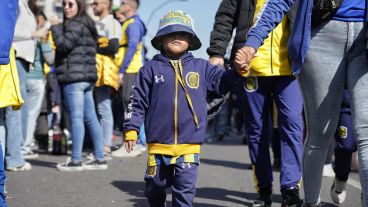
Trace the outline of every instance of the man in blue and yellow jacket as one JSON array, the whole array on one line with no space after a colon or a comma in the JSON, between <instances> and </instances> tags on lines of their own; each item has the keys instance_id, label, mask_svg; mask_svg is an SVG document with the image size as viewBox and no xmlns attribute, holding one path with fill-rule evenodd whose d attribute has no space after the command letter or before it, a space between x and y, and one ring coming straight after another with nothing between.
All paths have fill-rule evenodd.
<instances>
[{"instance_id":1,"label":"man in blue and yellow jacket","mask_svg":"<svg viewBox=\"0 0 368 207\"><path fill-rule=\"evenodd\" d=\"M300 204L299 191L299 183L301 179L302 130L303 126L302 117L302 99L296 79L292 74L291 67L288 58L288 53L287 44L290 32L288 20L286 16L279 25L270 34L264 45L258 51L257 56L251 63L251 72L243 75L250 76L246 78L244 86L246 99L244 106L246 127L249 149L255 180L255 187L260 197L254 201L254 206L270 206L272 202L272 184L273 180L269 149L269 141L270 137L269 130L272 126L268 118L270 113L272 102L274 98L279 116L278 123L281 141L281 191L283 199L283 206L290 206ZM207 51L210 56L210 61L215 64L221 63L224 52L224 47L229 43L232 33L236 26L237 32L234 41L231 58L234 61L236 51L243 46L246 39L246 34L257 19L256 18L260 13L266 2L265 0L251 0L247 1L235 0L223 0L216 15L216 20L214 25L214 29L211 34L211 45ZM242 31L238 33L238 27Z\"/></svg>"},{"instance_id":2,"label":"man in blue and yellow jacket","mask_svg":"<svg viewBox=\"0 0 368 207\"><path fill-rule=\"evenodd\" d=\"M268 119L270 107L273 99L276 105L278 116L278 128L280 136L281 152L280 184L282 197L282 207L298 206L302 203L299 197L299 187L302 176L302 167L301 160L302 156L303 122L302 116L303 102L299 86L296 79L292 74L291 66L288 57L288 52L287 45L290 32L288 16L285 16L278 26L273 30L258 51L257 55L251 63L250 77L246 78L244 87L246 97L245 106L245 123L247 131L249 151L255 178L255 185L260 197L255 203L263 203L265 207L271 205L272 184L273 178L269 150L269 142L270 138L269 129L271 126ZM262 0L257 0L254 19L256 22L256 17L263 7L266 1Z\"/></svg>"},{"instance_id":3,"label":"man in blue and yellow jacket","mask_svg":"<svg viewBox=\"0 0 368 207\"><path fill-rule=\"evenodd\" d=\"M120 48L116 56L116 63L120 66L119 77L120 82L122 85L122 95L124 111L126 111L129 100L131 88L136 78L139 69L144 65L143 46L142 41L144 36L146 33L146 28L143 22L137 14L137 10L139 6L139 0L123 0L122 4L120 8L120 13L125 16L126 20L122 25L122 38L120 42Z\"/></svg>"},{"instance_id":4,"label":"man in blue and yellow jacket","mask_svg":"<svg viewBox=\"0 0 368 207\"><path fill-rule=\"evenodd\" d=\"M20 95L19 83L15 61L14 49L12 52L12 62L9 56L13 38L16 19L16 14L18 6L18 0L4 0L0 5L0 24L4 28L0 30L0 99L0 141L1 139L0 148L0 206L7 206L5 198L4 187L6 178L5 174L4 165L4 159L5 133L5 129L4 122L5 124L4 109L2 108L9 106L15 106L18 108L22 105L23 101Z\"/></svg>"}]
</instances>

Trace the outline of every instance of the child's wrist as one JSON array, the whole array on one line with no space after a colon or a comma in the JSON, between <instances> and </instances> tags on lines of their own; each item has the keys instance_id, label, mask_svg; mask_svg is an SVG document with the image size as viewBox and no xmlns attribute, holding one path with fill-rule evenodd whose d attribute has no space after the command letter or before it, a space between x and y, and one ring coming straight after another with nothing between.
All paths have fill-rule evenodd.
<instances>
[{"instance_id":1,"label":"child's wrist","mask_svg":"<svg viewBox=\"0 0 368 207\"><path fill-rule=\"evenodd\" d=\"M124 140L127 141L136 141L138 138L138 132L134 130L128 130L124 132Z\"/></svg>"}]
</instances>

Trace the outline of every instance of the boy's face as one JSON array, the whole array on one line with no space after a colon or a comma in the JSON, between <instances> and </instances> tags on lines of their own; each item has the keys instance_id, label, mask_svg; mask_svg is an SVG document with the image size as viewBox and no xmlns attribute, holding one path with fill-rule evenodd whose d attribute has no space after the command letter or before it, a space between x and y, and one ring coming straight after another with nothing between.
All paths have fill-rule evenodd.
<instances>
[{"instance_id":1,"label":"boy's face","mask_svg":"<svg viewBox=\"0 0 368 207\"><path fill-rule=\"evenodd\" d=\"M178 32L174 33L171 33L162 37L161 41L166 55L173 57L179 57L184 54L188 50L191 38L191 34L184 32Z\"/></svg>"}]
</instances>

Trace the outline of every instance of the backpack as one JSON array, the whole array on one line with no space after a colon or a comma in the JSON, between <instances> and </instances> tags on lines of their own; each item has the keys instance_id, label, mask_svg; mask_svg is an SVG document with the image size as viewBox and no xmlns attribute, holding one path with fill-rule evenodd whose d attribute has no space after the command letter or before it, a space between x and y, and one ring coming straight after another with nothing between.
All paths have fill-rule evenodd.
<instances>
[{"instance_id":1,"label":"backpack","mask_svg":"<svg viewBox=\"0 0 368 207\"><path fill-rule=\"evenodd\" d=\"M340 7L342 4L344 0L313 0L312 19L312 28L314 28L331 19Z\"/></svg>"}]
</instances>

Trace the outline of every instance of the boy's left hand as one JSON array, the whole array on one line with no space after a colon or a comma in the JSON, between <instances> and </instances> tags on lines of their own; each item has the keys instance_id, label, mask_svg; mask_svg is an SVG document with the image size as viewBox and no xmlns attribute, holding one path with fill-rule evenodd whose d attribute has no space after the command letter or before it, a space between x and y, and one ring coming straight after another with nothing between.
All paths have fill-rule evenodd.
<instances>
[{"instance_id":1,"label":"boy's left hand","mask_svg":"<svg viewBox=\"0 0 368 207\"><path fill-rule=\"evenodd\" d=\"M137 141L135 140L128 140L130 141L125 141L124 144L126 150L129 154L132 150L133 152L133 147L136 145Z\"/></svg>"}]
</instances>

